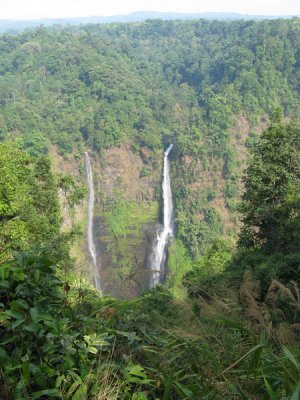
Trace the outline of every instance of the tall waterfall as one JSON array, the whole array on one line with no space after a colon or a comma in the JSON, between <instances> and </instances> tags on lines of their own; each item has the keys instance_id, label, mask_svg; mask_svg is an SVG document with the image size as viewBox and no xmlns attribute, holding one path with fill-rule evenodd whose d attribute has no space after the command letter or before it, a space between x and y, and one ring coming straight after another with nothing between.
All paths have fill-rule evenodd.
<instances>
[{"instance_id":1,"label":"tall waterfall","mask_svg":"<svg viewBox=\"0 0 300 400\"><path fill-rule=\"evenodd\" d=\"M173 235L173 222L172 224L173 205L171 188L170 179L170 166L168 156L174 144L170 144L164 154L163 177L162 187L163 195L163 227L160 227L157 233L157 243L154 251L152 267L154 271L153 276L153 286L155 286L159 283L161 275L165 263L166 253L166 246L169 240Z\"/></svg>"},{"instance_id":2,"label":"tall waterfall","mask_svg":"<svg viewBox=\"0 0 300 400\"><path fill-rule=\"evenodd\" d=\"M93 231L93 222L94 200L94 191L93 178L90 160L89 156L87 152L85 152L85 158L86 170L88 185L88 190L89 194L88 199L88 232L87 230L88 247L92 262L92 270L94 282L95 287L99 290L101 290L100 281L100 277L99 272L97 268L97 256L94 242Z\"/></svg>"}]
</instances>

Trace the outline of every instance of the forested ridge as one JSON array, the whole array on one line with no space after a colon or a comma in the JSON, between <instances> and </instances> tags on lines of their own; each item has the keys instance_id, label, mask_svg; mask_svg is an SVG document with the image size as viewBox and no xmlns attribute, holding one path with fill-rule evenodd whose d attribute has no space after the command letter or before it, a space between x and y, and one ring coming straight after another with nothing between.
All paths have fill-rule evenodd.
<instances>
[{"instance_id":1,"label":"forested ridge","mask_svg":"<svg viewBox=\"0 0 300 400\"><path fill-rule=\"evenodd\" d=\"M239 120L245 119L249 147L259 128L279 106L287 116L296 115L299 107L299 19L258 22L210 22L203 20L192 22L173 22L151 21L141 24L92 25L60 32L51 32L41 29L16 36L1 36L1 138L19 141L21 147L36 153L45 152L51 143L56 144L62 153L81 157L86 145L97 152L129 141L135 151L145 147L150 149L142 174L147 174L151 165L155 168L163 143L175 142L177 160L188 156L192 162L177 164L176 183L177 216L181 236L193 254L198 257L198 248L209 235L206 231L220 233L222 223L208 202L218 194L209 187L206 193L187 193L197 173L197 164L201 160L200 169L222 170L225 181L222 190L227 206L234 208L240 176L240 161L234 149L232 129ZM202 209L205 221L197 224L195 220L196 209Z\"/></svg>"},{"instance_id":2,"label":"forested ridge","mask_svg":"<svg viewBox=\"0 0 300 400\"><path fill-rule=\"evenodd\" d=\"M300 105L300 20L295 18L270 21L170 21L150 20L143 23L100 25L29 30L19 35L0 36L0 396L4 399L163 399L298 399L300 394L299 324L300 206L300 132L298 116ZM133 224L147 224L154 215L161 198L160 188L151 177L160 175L162 150L174 143L170 159L175 212L176 237L169 248L167 277L164 283L132 300L117 300L107 295L103 297L74 269L75 261L69 250L85 232L76 222L76 210L84 205L86 194L83 155L87 148L104 170L112 153L130 155L139 169L137 185L149 190L141 201L127 195L131 182L123 182L124 176L117 176L109 194L99 194L97 217L106 223L105 241L116 240L108 250L124 271L139 234L134 235ZM63 229L62 200L72 216L72 223ZM76 173L65 174L63 164L77 165ZM130 271L125 277L134 276L135 268L127 266Z\"/></svg>"}]
</instances>

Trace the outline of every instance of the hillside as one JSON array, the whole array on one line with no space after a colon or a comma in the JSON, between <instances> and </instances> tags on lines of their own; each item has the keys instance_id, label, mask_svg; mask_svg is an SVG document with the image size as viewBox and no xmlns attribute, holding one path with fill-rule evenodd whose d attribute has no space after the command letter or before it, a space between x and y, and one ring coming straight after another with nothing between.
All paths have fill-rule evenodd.
<instances>
[{"instance_id":1,"label":"hillside","mask_svg":"<svg viewBox=\"0 0 300 400\"><path fill-rule=\"evenodd\" d=\"M266 125L269 117L280 106L287 118L297 114L299 107L299 19L256 22L252 21L221 22L213 21L176 22L149 21L144 24L102 26L98 25L76 28L71 32L64 31L52 33L43 28L17 36L4 35L1 39L0 87L1 136L3 140L16 141L33 153L45 152L50 145L55 145L67 164L75 162L77 179L84 184L85 179L83 159L84 149L89 148L93 154L96 184L98 240L106 266L121 267L126 264L125 276L142 267L146 254L148 232L131 236L130 231L138 231L148 220L150 232L158 220L163 145L173 142L175 146L171 159L172 184L176 207L177 235L194 260L202 254L204 248L219 235L236 237L238 222L236 203L241 187L241 177L247 154L245 150ZM109 225L114 219L109 217L112 201L118 204L123 201L127 204L134 219L124 215L124 226L119 228L116 237ZM134 210L149 209L149 216ZM127 237L126 243L122 244L122 237ZM139 214L144 216L139 222Z\"/></svg>"},{"instance_id":2,"label":"hillside","mask_svg":"<svg viewBox=\"0 0 300 400\"><path fill-rule=\"evenodd\" d=\"M152 20L128 24L90 25L51 29L39 28L16 35L4 34L0 38L0 397L6 400L47 398L103 400L267 399L294 400L299 397L299 325L300 201L299 144L300 78L300 19L294 18L258 21ZM165 200L162 188L166 158L164 151L172 143L172 150L167 157L174 205L172 239L166 247L160 284L153 288L153 266L149 255L158 236ZM98 262L93 265L87 241L90 217L91 190L88 186L85 156L89 158L93 175L92 233ZM91 286L93 267L101 278L101 293Z\"/></svg>"}]
</instances>

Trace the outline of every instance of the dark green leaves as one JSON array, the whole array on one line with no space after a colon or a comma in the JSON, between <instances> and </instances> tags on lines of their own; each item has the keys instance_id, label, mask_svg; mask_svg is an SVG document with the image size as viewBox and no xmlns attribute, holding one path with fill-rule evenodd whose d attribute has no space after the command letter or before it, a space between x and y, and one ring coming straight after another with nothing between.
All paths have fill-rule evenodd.
<instances>
[{"instance_id":1,"label":"dark green leaves","mask_svg":"<svg viewBox=\"0 0 300 400\"><path fill-rule=\"evenodd\" d=\"M35 392L32 395L33 399L39 399L44 397L48 398L61 398L61 393L59 390L55 389L46 389L48 390L43 390Z\"/></svg>"}]
</instances>

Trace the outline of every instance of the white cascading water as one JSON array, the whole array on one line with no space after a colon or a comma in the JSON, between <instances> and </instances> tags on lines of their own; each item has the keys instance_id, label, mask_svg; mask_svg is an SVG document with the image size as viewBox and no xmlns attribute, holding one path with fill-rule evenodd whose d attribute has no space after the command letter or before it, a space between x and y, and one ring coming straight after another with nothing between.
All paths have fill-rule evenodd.
<instances>
[{"instance_id":1,"label":"white cascading water","mask_svg":"<svg viewBox=\"0 0 300 400\"><path fill-rule=\"evenodd\" d=\"M86 170L88 185L88 194L89 192L88 201L88 232L87 230L88 247L92 262L92 270L94 282L96 289L101 290L100 281L100 277L99 272L97 268L97 258L93 234L93 222L94 200L94 191L93 178L90 160L88 152L85 152L85 158Z\"/></svg>"},{"instance_id":2,"label":"white cascading water","mask_svg":"<svg viewBox=\"0 0 300 400\"><path fill-rule=\"evenodd\" d=\"M166 255L166 246L169 240L173 235L173 222L172 224L173 205L171 188L170 179L170 165L169 161L168 156L174 144L170 144L164 154L163 177L162 189L163 193L163 227L160 227L157 233L157 243L154 251L152 269L154 271L153 276L153 286L155 286L159 283L161 275L165 261Z\"/></svg>"}]
</instances>

